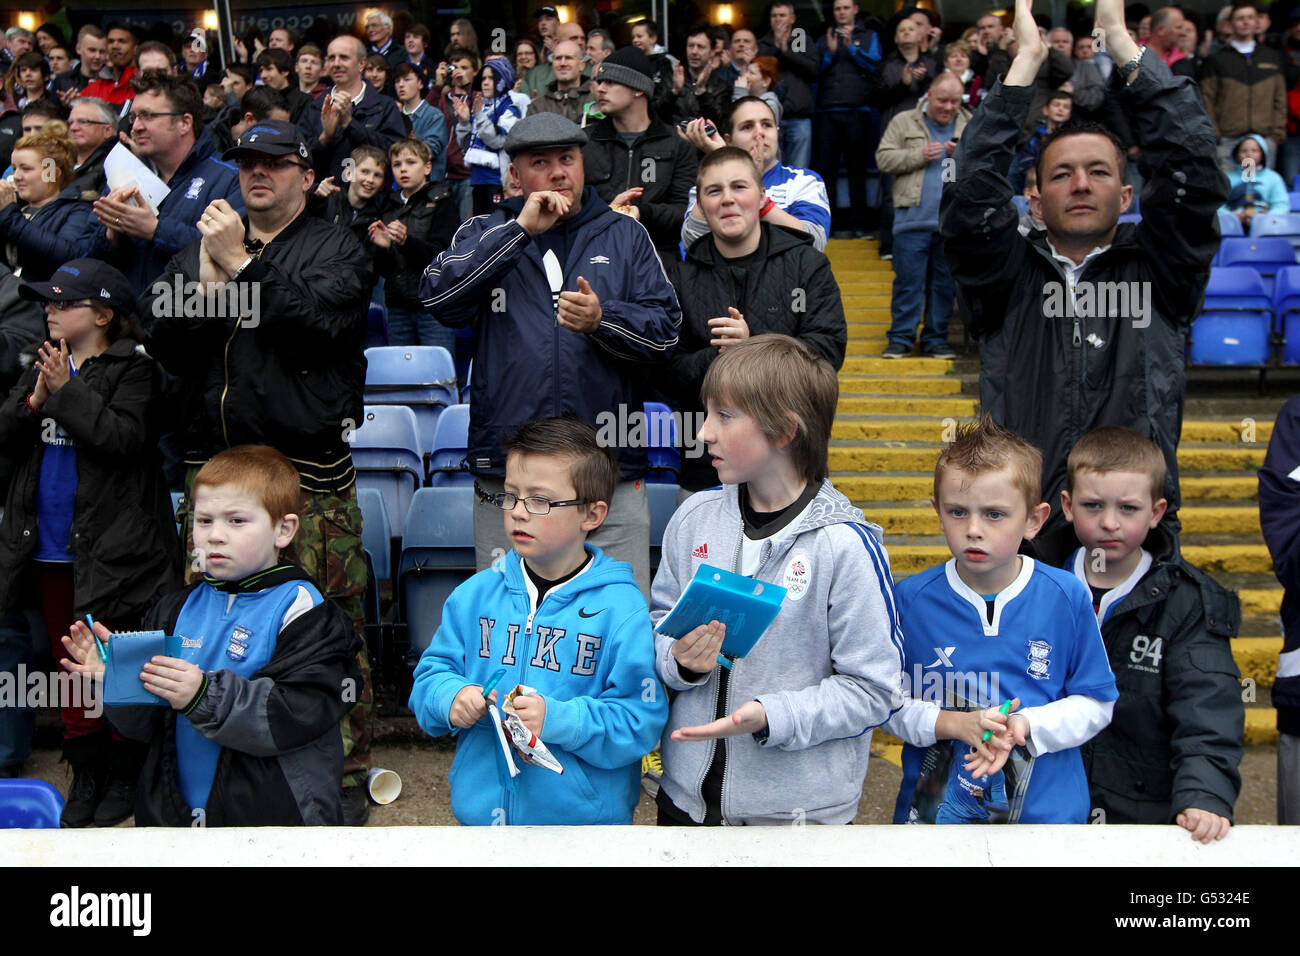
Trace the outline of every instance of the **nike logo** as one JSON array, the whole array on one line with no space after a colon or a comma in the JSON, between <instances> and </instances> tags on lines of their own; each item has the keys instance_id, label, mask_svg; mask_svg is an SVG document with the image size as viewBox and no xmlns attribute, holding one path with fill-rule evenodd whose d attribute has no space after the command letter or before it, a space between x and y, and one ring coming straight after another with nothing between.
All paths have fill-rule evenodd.
<instances>
[{"instance_id":1,"label":"nike logo","mask_svg":"<svg viewBox=\"0 0 1300 956\"><path fill-rule=\"evenodd\" d=\"M604 609L599 609L594 612L586 612L585 609L579 609L579 616L583 618L590 618L602 613Z\"/></svg>"}]
</instances>

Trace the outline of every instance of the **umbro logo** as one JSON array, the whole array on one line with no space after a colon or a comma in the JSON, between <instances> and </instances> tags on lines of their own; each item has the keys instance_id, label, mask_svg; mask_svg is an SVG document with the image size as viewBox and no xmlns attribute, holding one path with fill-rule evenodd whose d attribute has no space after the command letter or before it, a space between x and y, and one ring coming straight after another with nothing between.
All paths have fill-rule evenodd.
<instances>
[{"instance_id":1,"label":"umbro logo","mask_svg":"<svg viewBox=\"0 0 1300 956\"><path fill-rule=\"evenodd\" d=\"M610 259L603 255L597 255L589 258L589 264L610 264Z\"/></svg>"},{"instance_id":2,"label":"umbro logo","mask_svg":"<svg viewBox=\"0 0 1300 956\"><path fill-rule=\"evenodd\" d=\"M703 559L708 557L707 543L706 543L694 549L692 553L694 557Z\"/></svg>"},{"instance_id":3,"label":"umbro logo","mask_svg":"<svg viewBox=\"0 0 1300 956\"><path fill-rule=\"evenodd\" d=\"M951 646L942 648L934 648L938 658L930 664L925 665L926 669L939 666L950 667L954 666L950 656L955 652L956 646Z\"/></svg>"},{"instance_id":4,"label":"umbro logo","mask_svg":"<svg viewBox=\"0 0 1300 956\"><path fill-rule=\"evenodd\" d=\"M599 609L594 612L587 612L584 608L580 608L578 613L581 618L590 618L602 613L604 609Z\"/></svg>"}]
</instances>

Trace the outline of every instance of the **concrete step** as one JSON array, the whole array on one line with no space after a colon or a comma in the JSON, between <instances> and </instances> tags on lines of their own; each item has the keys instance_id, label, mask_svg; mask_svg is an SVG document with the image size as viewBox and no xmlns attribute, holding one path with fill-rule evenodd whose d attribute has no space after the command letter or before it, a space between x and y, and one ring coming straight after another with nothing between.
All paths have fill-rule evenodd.
<instances>
[{"instance_id":1,"label":"concrete step","mask_svg":"<svg viewBox=\"0 0 1300 956\"><path fill-rule=\"evenodd\" d=\"M829 459L831 471L932 471L940 451L939 447L920 447L896 448L858 444L839 444L831 447ZM1250 466L1262 464L1266 449L1247 446L1238 448L1184 445L1179 446L1178 457L1180 468L1205 471L1217 468L1243 470ZM960 388L960 379L936 378L893 383L901 390L907 388L914 394L924 384L930 394L957 393ZM942 385L950 382L958 387L943 389ZM859 387L855 391L873 391L878 390Z\"/></svg>"},{"instance_id":2,"label":"concrete step","mask_svg":"<svg viewBox=\"0 0 1300 956\"><path fill-rule=\"evenodd\" d=\"M1240 599L1243 614L1260 614L1275 615L1280 613L1280 606L1284 592L1280 586L1274 589L1241 589L1237 592Z\"/></svg>"},{"instance_id":3,"label":"concrete step","mask_svg":"<svg viewBox=\"0 0 1300 956\"><path fill-rule=\"evenodd\" d=\"M954 424L976 421L974 416L959 421L920 417L892 420L871 416L850 416L846 412L837 415L831 439L855 440L896 440L945 443L954 439ZM1238 440L1234 430L1224 427L1231 423L1208 421L1184 421L1180 441L1188 443L1221 441L1233 448ZM932 367L938 368L938 362L952 366L951 360L927 359L912 359L907 364L935 363ZM898 369L904 360L879 360ZM1254 476L1237 480L1256 483ZM1235 498L1241 496L1234 494L1222 496ZM1265 423L1261 423L1261 434ZM1271 423L1268 428L1271 435Z\"/></svg>"},{"instance_id":4,"label":"concrete step","mask_svg":"<svg viewBox=\"0 0 1300 956\"><path fill-rule=\"evenodd\" d=\"M928 500L933 491L933 467L908 474L896 475L863 474L843 472L831 476L836 487L849 498L856 502ZM1254 500L1258 483L1254 477L1212 477L1181 477L1180 482L1183 502L1206 500ZM892 431L893 423L886 419L875 419L879 432L868 437L880 440L912 440L905 438L897 438ZM866 401L866 399L848 399L854 402ZM836 422L836 428L840 427L842 419ZM841 398L841 410L846 400ZM939 401L962 401L958 400L934 400Z\"/></svg>"},{"instance_id":5,"label":"concrete step","mask_svg":"<svg viewBox=\"0 0 1300 956\"><path fill-rule=\"evenodd\" d=\"M909 382L922 375L942 375L953 370L953 360L923 357L910 357L898 359L888 359L880 357L878 349L855 348L856 342L850 341L848 348L848 356L840 372L841 376L865 373L886 375L897 378L906 378Z\"/></svg>"},{"instance_id":6,"label":"concrete step","mask_svg":"<svg viewBox=\"0 0 1300 956\"><path fill-rule=\"evenodd\" d=\"M897 394L914 395L954 395L962 393L962 380L956 376L927 376L905 377L874 372L871 363L878 361L892 361L860 358L848 358L839 377L841 395L893 395Z\"/></svg>"},{"instance_id":7,"label":"concrete step","mask_svg":"<svg viewBox=\"0 0 1300 956\"><path fill-rule=\"evenodd\" d=\"M1179 516L1183 524L1183 534L1211 533L1222 534L1237 534L1257 536L1259 532L1258 511L1254 508L1245 506L1225 507L1194 505L1180 510ZM881 525L886 534L907 535L941 534L937 515L931 507L898 506L894 507L878 507L864 511L869 519Z\"/></svg>"},{"instance_id":8,"label":"concrete step","mask_svg":"<svg viewBox=\"0 0 1300 956\"><path fill-rule=\"evenodd\" d=\"M890 296L892 292L892 276L882 276L881 278L861 279L855 278L844 280L838 280L842 296L859 295Z\"/></svg>"},{"instance_id":9,"label":"concrete step","mask_svg":"<svg viewBox=\"0 0 1300 956\"><path fill-rule=\"evenodd\" d=\"M836 414L907 415L931 415L945 417L968 417L974 414L977 403L976 398L939 398L913 394L898 396L872 395L846 395L841 381L841 393ZM933 470L933 461L929 467Z\"/></svg>"}]
</instances>

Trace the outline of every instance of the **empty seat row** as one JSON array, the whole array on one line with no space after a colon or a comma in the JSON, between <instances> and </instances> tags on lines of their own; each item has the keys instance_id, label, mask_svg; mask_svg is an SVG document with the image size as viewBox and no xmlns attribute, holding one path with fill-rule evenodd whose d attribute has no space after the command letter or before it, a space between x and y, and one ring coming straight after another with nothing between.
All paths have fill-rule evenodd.
<instances>
[{"instance_id":1,"label":"empty seat row","mask_svg":"<svg viewBox=\"0 0 1300 956\"><path fill-rule=\"evenodd\" d=\"M1284 364L1300 364L1300 266L1291 264L1276 269L1271 289L1262 275L1252 268L1241 266L1212 267L1202 312L1192 324L1189 360L1192 364L1263 366L1272 358L1274 346L1280 346Z\"/></svg>"}]
</instances>

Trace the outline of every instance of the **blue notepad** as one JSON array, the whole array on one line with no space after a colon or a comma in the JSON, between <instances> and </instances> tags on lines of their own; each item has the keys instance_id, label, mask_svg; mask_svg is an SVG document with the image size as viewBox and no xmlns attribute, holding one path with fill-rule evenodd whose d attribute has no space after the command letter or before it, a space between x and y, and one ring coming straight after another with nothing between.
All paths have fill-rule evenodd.
<instances>
[{"instance_id":1,"label":"blue notepad","mask_svg":"<svg viewBox=\"0 0 1300 956\"><path fill-rule=\"evenodd\" d=\"M139 677L144 665L153 657L159 655L189 660L195 652L183 649L180 636L166 634L161 630L114 632L107 643L108 653L104 681L104 704L110 706L138 705L171 706L166 700L146 690Z\"/></svg>"},{"instance_id":2,"label":"blue notepad","mask_svg":"<svg viewBox=\"0 0 1300 956\"><path fill-rule=\"evenodd\" d=\"M785 587L741 575L709 565L700 565L693 578L668 614L656 629L658 633L674 638L681 638L695 628L716 619L727 626L719 661L729 668L730 660L741 659L751 650L778 613L787 591Z\"/></svg>"}]
</instances>

